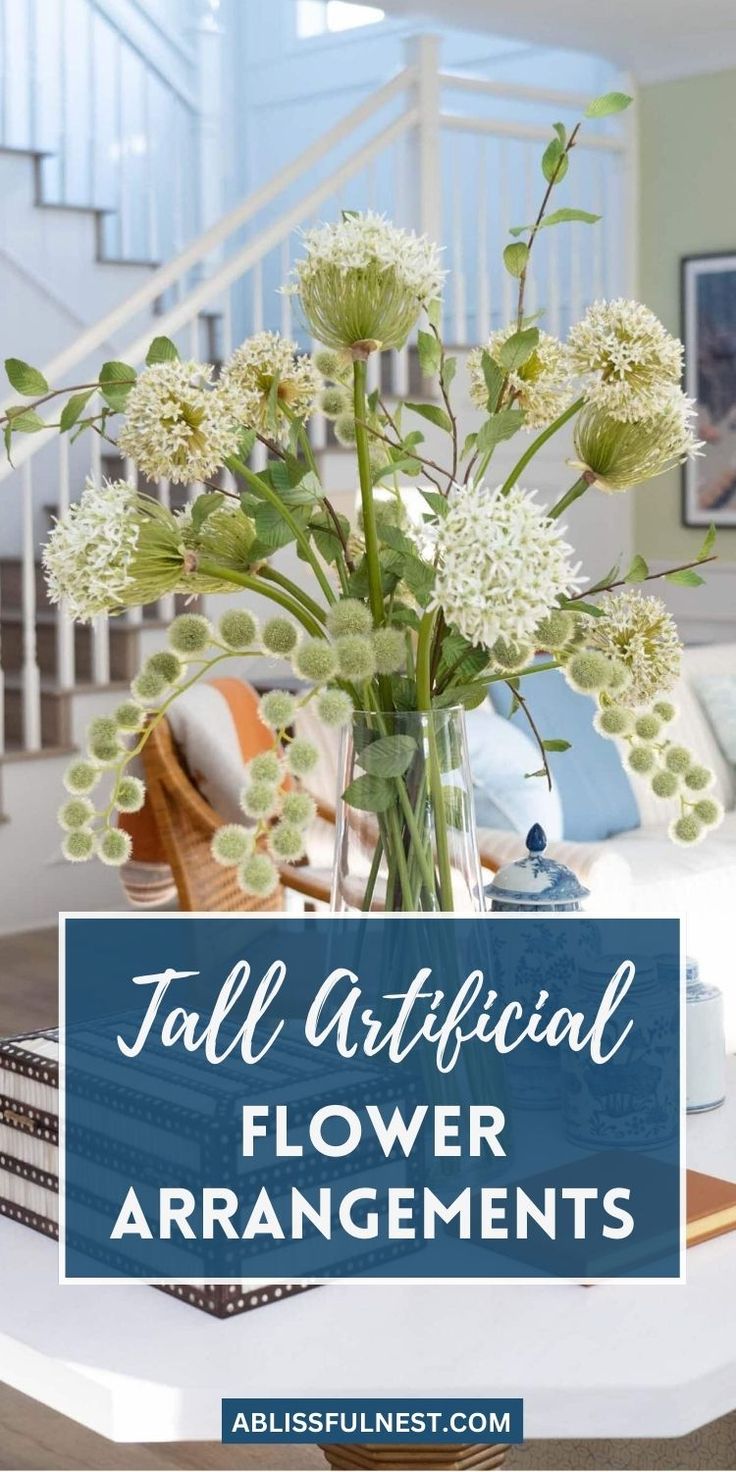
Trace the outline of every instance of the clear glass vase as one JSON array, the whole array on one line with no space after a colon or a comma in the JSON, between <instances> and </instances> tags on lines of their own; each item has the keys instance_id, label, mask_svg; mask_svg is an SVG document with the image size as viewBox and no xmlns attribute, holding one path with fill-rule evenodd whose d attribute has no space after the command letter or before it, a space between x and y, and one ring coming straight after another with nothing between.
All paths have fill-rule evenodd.
<instances>
[{"instance_id":1,"label":"clear glass vase","mask_svg":"<svg viewBox=\"0 0 736 1472\"><path fill-rule=\"evenodd\" d=\"M334 911L439 912L475 913L484 909L479 853L463 708L455 707L430 713L356 711L352 724L343 732L340 759L332 906Z\"/></svg>"}]
</instances>

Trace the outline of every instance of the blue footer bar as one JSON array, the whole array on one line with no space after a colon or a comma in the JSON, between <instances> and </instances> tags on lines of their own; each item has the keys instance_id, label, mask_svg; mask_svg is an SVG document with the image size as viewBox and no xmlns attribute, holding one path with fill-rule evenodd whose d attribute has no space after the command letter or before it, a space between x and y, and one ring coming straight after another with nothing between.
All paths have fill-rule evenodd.
<instances>
[{"instance_id":1,"label":"blue footer bar","mask_svg":"<svg viewBox=\"0 0 736 1472\"><path fill-rule=\"evenodd\" d=\"M421 1399L274 1399L270 1400L230 1398L222 1400L222 1442L229 1444L279 1443L294 1444L326 1442L413 1445L485 1441L506 1444L520 1443L523 1439L523 1401L519 1399Z\"/></svg>"}]
</instances>

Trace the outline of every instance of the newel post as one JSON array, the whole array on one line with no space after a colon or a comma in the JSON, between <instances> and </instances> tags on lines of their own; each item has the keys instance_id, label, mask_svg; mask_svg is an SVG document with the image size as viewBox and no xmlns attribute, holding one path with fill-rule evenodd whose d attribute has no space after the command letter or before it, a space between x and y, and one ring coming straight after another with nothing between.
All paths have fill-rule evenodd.
<instances>
[{"instance_id":1,"label":"newel post","mask_svg":"<svg viewBox=\"0 0 736 1472\"><path fill-rule=\"evenodd\" d=\"M415 69L413 100L418 116L412 135L411 167L409 177L412 190L412 226L439 242L442 237L442 192L440 138L440 40L438 36L424 34L408 39L406 53L406 64Z\"/></svg>"}]
</instances>

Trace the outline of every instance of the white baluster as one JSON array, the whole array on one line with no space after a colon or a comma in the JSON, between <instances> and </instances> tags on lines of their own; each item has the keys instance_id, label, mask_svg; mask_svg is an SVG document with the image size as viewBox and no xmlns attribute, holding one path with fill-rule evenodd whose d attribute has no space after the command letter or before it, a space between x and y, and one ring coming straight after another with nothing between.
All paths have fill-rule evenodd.
<instances>
[{"instance_id":1,"label":"white baluster","mask_svg":"<svg viewBox=\"0 0 736 1472\"><path fill-rule=\"evenodd\" d=\"M0 755L5 749L5 680L2 659L2 651L0 647ZM2 607L2 589L0 585L0 610ZM1 647L1 624L0 626L0 645Z\"/></svg>"},{"instance_id":2,"label":"white baluster","mask_svg":"<svg viewBox=\"0 0 736 1472\"><path fill-rule=\"evenodd\" d=\"M537 182L537 151L535 146L526 143L524 146L525 220L530 222L535 219L538 207L535 194ZM537 293L534 257L532 255L532 265L527 279L525 299L525 316L533 316L536 309ZM540 241L536 241L537 260L538 258Z\"/></svg>"},{"instance_id":3,"label":"white baluster","mask_svg":"<svg viewBox=\"0 0 736 1472\"><path fill-rule=\"evenodd\" d=\"M401 349L392 351L390 357L390 377L392 392L396 397L403 398L407 396L410 390L409 377L409 346L405 345Z\"/></svg>"},{"instance_id":4,"label":"white baluster","mask_svg":"<svg viewBox=\"0 0 736 1472\"><path fill-rule=\"evenodd\" d=\"M284 337L290 338L292 334L292 296L286 292L282 292L280 296L281 324L280 323L281 332ZM281 245L281 277L283 285L289 282L290 269L290 243L288 235Z\"/></svg>"},{"instance_id":5,"label":"white baluster","mask_svg":"<svg viewBox=\"0 0 736 1472\"><path fill-rule=\"evenodd\" d=\"M459 345L467 342L464 242L462 211L463 202L461 186L462 170L458 167L453 171L452 192L452 254L453 276L453 332L454 342Z\"/></svg>"},{"instance_id":6,"label":"white baluster","mask_svg":"<svg viewBox=\"0 0 736 1472\"><path fill-rule=\"evenodd\" d=\"M579 226L577 228L573 225L567 237L569 241L570 281L570 323L576 323L581 314L581 262L580 253L582 232Z\"/></svg>"},{"instance_id":7,"label":"white baluster","mask_svg":"<svg viewBox=\"0 0 736 1472\"><path fill-rule=\"evenodd\" d=\"M476 325L475 336L477 343L485 342L489 335L491 325L490 302L490 270L488 240L488 177L487 139L479 137L477 141L477 186L476 190L477 208L477 278Z\"/></svg>"},{"instance_id":8,"label":"white baluster","mask_svg":"<svg viewBox=\"0 0 736 1472\"><path fill-rule=\"evenodd\" d=\"M319 452L325 449L327 442L327 422L324 416L318 411L310 418L308 426L309 436L312 447L315 452ZM312 339L311 348L312 352L316 351L320 345Z\"/></svg>"},{"instance_id":9,"label":"white baluster","mask_svg":"<svg viewBox=\"0 0 736 1472\"><path fill-rule=\"evenodd\" d=\"M200 347L200 319L198 313L190 319L187 327L189 342L189 350L191 358L195 361L199 359Z\"/></svg>"},{"instance_id":10,"label":"white baluster","mask_svg":"<svg viewBox=\"0 0 736 1472\"><path fill-rule=\"evenodd\" d=\"M252 328L254 334L263 330L263 282L262 261L258 260L253 267L252 276Z\"/></svg>"},{"instance_id":11,"label":"white baluster","mask_svg":"<svg viewBox=\"0 0 736 1472\"><path fill-rule=\"evenodd\" d=\"M605 196L604 174L610 177L608 156L602 153L598 155L591 153L589 159L589 166L593 175L592 210L603 218L605 214L604 200ZM605 237L599 223L591 230L593 252L592 261L592 299L596 300L605 296L603 251Z\"/></svg>"},{"instance_id":12,"label":"white baluster","mask_svg":"<svg viewBox=\"0 0 736 1472\"><path fill-rule=\"evenodd\" d=\"M502 138L499 143L499 212L501 228L502 249L510 242L509 230L513 223L510 217L509 178L509 145L507 139ZM514 281L507 271L503 268L502 277L503 321L501 325L512 324Z\"/></svg>"},{"instance_id":13,"label":"white baluster","mask_svg":"<svg viewBox=\"0 0 736 1472\"><path fill-rule=\"evenodd\" d=\"M561 299L560 282L559 243L559 232L554 228L548 232L547 251L547 317L549 324L549 331L554 335L559 336L561 328L561 312L560 305Z\"/></svg>"},{"instance_id":14,"label":"white baluster","mask_svg":"<svg viewBox=\"0 0 736 1472\"><path fill-rule=\"evenodd\" d=\"M37 658L37 629L36 574L32 466L32 461L26 461L22 469L22 628L23 660L21 682L23 745L28 752L41 749L41 697L40 674Z\"/></svg>"},{"instance_id":15,"label":"white baluster","mask_svg":"<svg viewBox=\"0 0 736 1472\"><path fill-rule=\"evenodd\" d=\"M94 684L102 686L110 683L109 621L106 615L100 615L92 621L92 679ZM101 485L101 439L93 433L91 441L91 460L90 473L95 485Z\"/></svg>"},{"instance_id":16,"label":"white baluster","mask_svg":"<svg viewBox=\"0 0 736 1472\"><path fill-rule=\"evenodd\" d=\"M134 461L127 457L124 462L124 478L131 486L137 486L137 468ZM127 610L126 620L129 625L137 626L141 624L143 620L143 609L138 605L134 605Z\"/></svg>"},{"instance_id":17,"label":"white baluster","mask_svg":"<svg viewBox=\"0 0 736 1472\"><path fill-rule=\"evenodd\" d=\"M60 687L64 689L73 688L75 681L75 660L74 627L68 613L67 605L63 602L55 609L56 625L56 656L57 678ZM70 500L69 442L68 435L60 435L58 442L58 519L63 518L69 508Z\"/></svg>"},{"instance_id":18,"label":"white baluster","mask_svg":"<svg viewBox=\"0 0 736 1472\"><path fill-rule=\"evenodd\" d=\"M367 361L366 386L369 394L381 389L381 357L380 353L376 352L370 355Z\"/></svg>"},{"instance_id":19,"label":"white baluster","mask_svg":"<svg viewBox=\"0 0 736 1472\"><path fill-rule=\"evenodd\" d=\"M173 593L167 593L158 600L158 613L160 618L167 621L171 621L175 614L175 598ZM170 483L168 479L163 478L158 481L158 495L161 506L169 510L171 505L170 488Z\"/></svg>"}]
</instances>

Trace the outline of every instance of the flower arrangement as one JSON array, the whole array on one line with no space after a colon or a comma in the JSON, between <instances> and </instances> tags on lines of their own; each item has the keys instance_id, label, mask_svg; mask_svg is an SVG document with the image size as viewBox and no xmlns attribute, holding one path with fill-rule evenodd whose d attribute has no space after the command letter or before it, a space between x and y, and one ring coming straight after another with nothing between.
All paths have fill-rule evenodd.
<instances>
[{"instance_id":1,"label":"flower arrangement","mask_svg":"<svg viewBox=\"0 0 736 1472\"><path fill-rule=\"evenodd\" d=\"M214 860L236 868L245 895L266 896L278 884L278 864L300 859L316 806L303 786L318 760L317 748L293 728L308 703L325 727L355 727L360 773L342 794L371 837L372 859L360 903L373 904L379 870L385 870L383 903L392 908L450 909L453 905L452 830L464 821L463 796L448 780L453 764L442 714L479 705L493 681L508 684L540 747L540 777L550 781L548 752L567 748L564 738L541 736L533 717L533 685L540 669L559 668L573 687L595 697L599 733L624 744L628 764L673 811L671 833L677 843L696 843L722 818L709 771L667 734L676 712L668 697L678 674L681 642L663 603L637 586L659 577L693 585L702 581L697 566L713 558L713 531L693 563L654 575L639 555L629 567L584 579L560 518L584 494L620 494L697 453L692 405L679 388L682 348L644 305L624 300L594 302L563 344L524 315L525 286L539 229L596 220L582 210L549 210L555 186L567 172L578 130L557 125L542 161L545 193L534 224L514 231L503 262L519 288L514 321L468 355L469 390L479 423L461 445L452 393L457 364L440 337L441 254L435 244L367 211L306 231L291 283L309 334L324 345L310 357L277 333L262 332L240 345L217 376L207 364L180 361L175 344L157 337L140 374L124 363L105 363L93 384L54 390L26 363L8 360L9 380L26 399L5 415L5 440L42 427L38 404L62 396L61 433L93 432L112 440L145 476L205 485L187 511L173 513L123 481L87 483L80 500L56 523L43 554L50 598L80 621L149 602L165 594L247 590L272 600L275 613L260 625L247 609L228 609L215 624L197 612L181 613L171 625L167 646L148 660L115 713L91 722L85 752L66 771L67 798L59 813L67 859L121 864L131 843L116 818L142 806L146 792L133 767L152 729L182 692L230 657L269 655L289 661L304 688L270 691L259 704L275 746L251 761L241 799L244 823L223 826L212 844ZM361 507L354 525L332 507L319 478L306 426L317 407L332 421L338 442L355 450ZM379 390L368 391L367 363L373 354L402 347L416 327L420 368L437 388L432 401L389 404ZM528 487L529 466L550 437L573 420L574 481L548 509ZM291 543L313 575L312 592L273 566L273 553ZM489 469L495 449L516 434L526 438L516 466L500 484ZM444 464L426 454L421 424L429 421L447 437ZM631 100L615 92L590 104L589 118L620 111ZM420 520L407 515L403 488L415 484L424 505ZM268 451L265 469L253 470L249 456L257 439ZM401 730L401 717L425 720L419 735Z\"/></svg>"}]
</instances>

